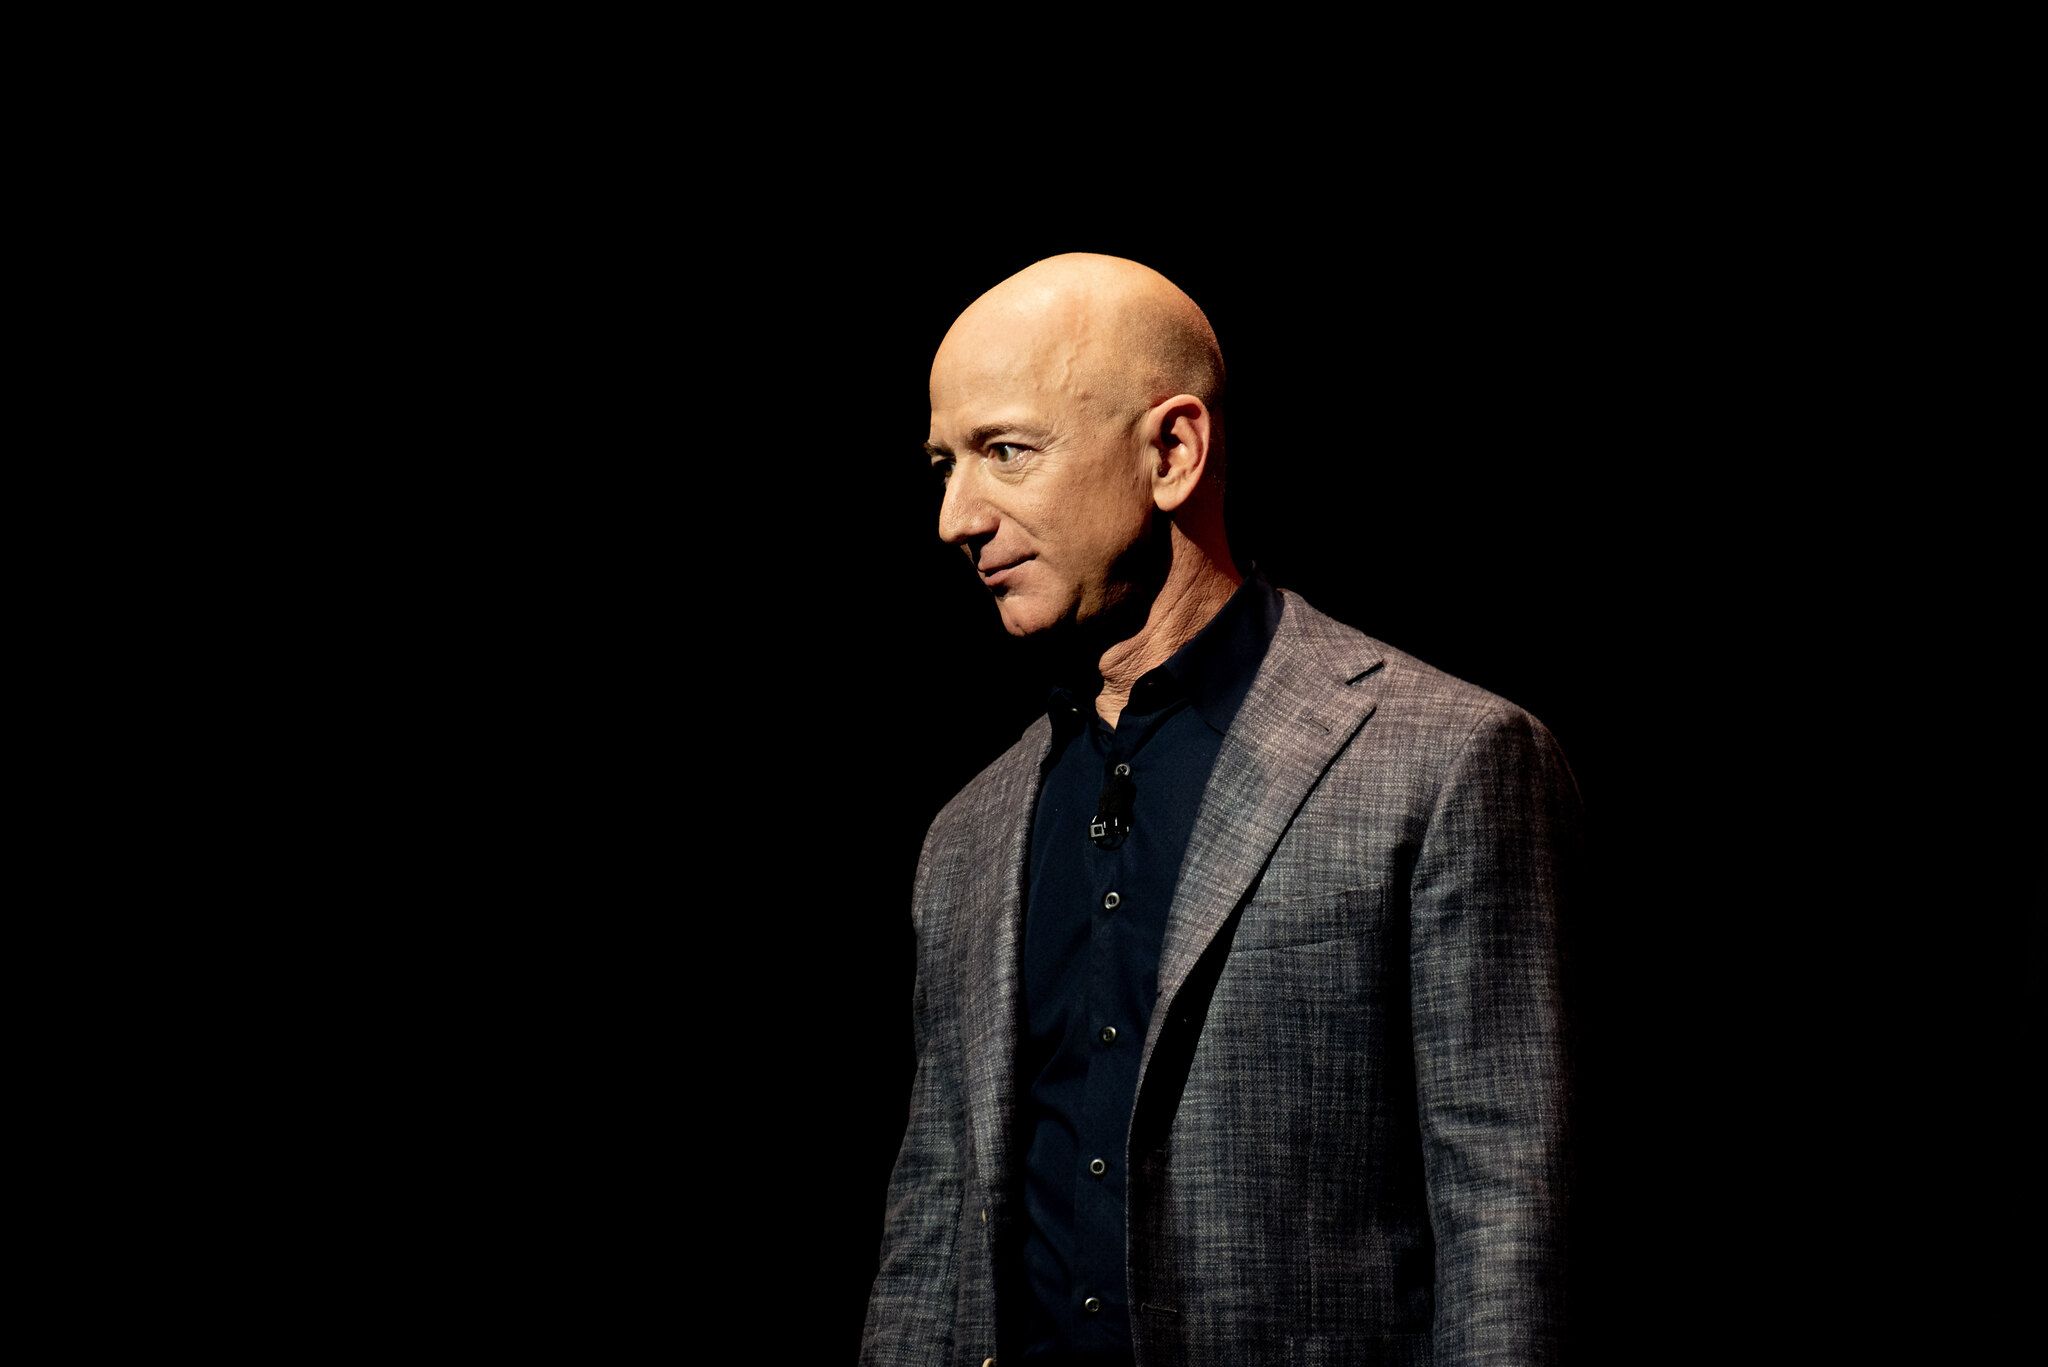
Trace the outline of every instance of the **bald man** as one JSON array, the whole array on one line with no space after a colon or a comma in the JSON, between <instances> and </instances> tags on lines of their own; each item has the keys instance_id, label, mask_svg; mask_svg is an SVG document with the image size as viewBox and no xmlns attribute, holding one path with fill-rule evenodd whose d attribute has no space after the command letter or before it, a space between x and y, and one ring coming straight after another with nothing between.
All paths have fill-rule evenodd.
<instances>
[{"instance_id":1,"label":"bald man","mask_svg":"<svg viewBox=\"0 0 2048 1367\"><path fill-rule=\"evenodd\" d=\"M1551 732L1522 708L1335 621L1233 558L1223 530L1225 369L1213 330L1197 305L1155 270L1121 258L1074 252L1035 263L976 299L946 334L931 368L928 457L944 485L938 532L973 564L1009 633L1042 641L1054 666L1043 714L936 815L923 845L913 888L916 1068L907 1127L892 1174L861 1359L868 1364L1164 1364L1553 1363L1561 1352L1569 1094L1558 925L1581 880L1582 811L1576 783Z\"/></svg>"}]
</instances>

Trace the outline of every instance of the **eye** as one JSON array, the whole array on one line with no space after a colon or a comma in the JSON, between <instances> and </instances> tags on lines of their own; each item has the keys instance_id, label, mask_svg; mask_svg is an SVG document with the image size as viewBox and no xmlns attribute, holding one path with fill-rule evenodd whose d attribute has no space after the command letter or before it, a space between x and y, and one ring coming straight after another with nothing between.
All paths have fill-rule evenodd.
<instances>
[{"instance_id":1,"label":"eye","mask_svg":"<svg viewBox=\"0 0 2048 1367\"><path fill-rule=\"evenodd\" d=\"M930 463L929 468L936 483L943 486L947 482L953 463L949 460L938 460Z\"/></svg>"},{"instance_id":2,"label":"eye","mask_svg":"<svg viewBox=\"0 0 2048 1367\"><path fill-rule=\"evenodd\" d=\"M998 465L1015 464L1015 460L1005 461L1000 458L1000 453L1007 451L1016 452L1019 458L1031 449L1014 443L998 442L990 445L989 450L992 458L996 458Z\"/></svg>"}]
</instances>

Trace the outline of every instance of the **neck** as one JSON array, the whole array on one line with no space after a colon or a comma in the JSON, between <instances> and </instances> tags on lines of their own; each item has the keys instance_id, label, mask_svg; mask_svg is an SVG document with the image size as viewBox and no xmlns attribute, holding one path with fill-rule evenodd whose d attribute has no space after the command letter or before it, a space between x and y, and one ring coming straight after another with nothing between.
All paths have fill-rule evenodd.
<instances>
[{"instance_id":1,"label":"neck","mask_svg":"<svg viewBox=\"0 0 2048 1367\"><path fill-rule=\"evenodd\" d=\"M1109 645L1101 652L1097 667L1103 683L1096 700L1096 711L1113 728L1139 678L1168 659L1205 626L1228 601L1244 579L1226 550L1213 555L1192 541L1180 540L1161 587L1150 603L1144 621L1133 634Z\"/></svg>"}]
</instances>

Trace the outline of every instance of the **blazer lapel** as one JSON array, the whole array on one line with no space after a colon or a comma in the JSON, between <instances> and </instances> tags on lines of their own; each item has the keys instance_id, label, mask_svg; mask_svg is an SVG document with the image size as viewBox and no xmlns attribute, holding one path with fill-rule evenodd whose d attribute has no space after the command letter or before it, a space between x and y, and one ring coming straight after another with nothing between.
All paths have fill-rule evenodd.
<instances>
[{"instance_id":1,"label":"blazer lapel","mask_svg":"<svg viewBox=\"0 0 2048 1367\"><path fill-rule=\"evenodd\" d=\"M1140 1059L1139 1096L1169 1007L1190 971L1260 873L1315 782L1374 709L1384 675L1378 643L1308 606L1298 595L1282 589L1283 613L1247 696L1227 732L1197 814L1169 912L1160 961L1157 996Z\"/></svg>"},{"instance_id":2,"label":"blazer lapel","mask_svg":"<svg viewBox=\"0 0 2048 1367\"><path fill-rule=\"evenodd\" d=\"M967 1083L966 1108L971 1140L987 1195L1000 1212L1007 1196L1014 1109L1021 942L1029 834L1052 738L1050 718L1040 715L992 770L980 795L962 815L977 830L998 833L985 844L986 876L971 879L962 912L965 972L961 980L963 1041Z\"/></svg>"}]
</instances>

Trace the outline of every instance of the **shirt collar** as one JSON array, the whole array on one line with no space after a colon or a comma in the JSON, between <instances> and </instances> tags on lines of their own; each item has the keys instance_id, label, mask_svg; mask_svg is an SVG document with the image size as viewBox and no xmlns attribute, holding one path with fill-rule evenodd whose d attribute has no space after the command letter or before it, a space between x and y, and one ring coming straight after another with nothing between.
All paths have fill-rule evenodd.
<instances>
[{"instance_id":1,"label":"shirt collar","mask_svg":"<svg viewBox=\"0 0 2048 1367\"><path fill-rule=\"evenodd\" d=\"M1247 561L1244 579L1222 608L1170 657L1136 681L1131 702L1149 712L1174 696L1183 695L1217 734L1225 734L1246 696L1280 618L1280 596L1254 559ZM1088 678L1077 677L1051 685L1045 706L1056 728L1079 720L1083 709L1090 714L1103 681L1091 671Z\"/></svg>"}]
</instances>

